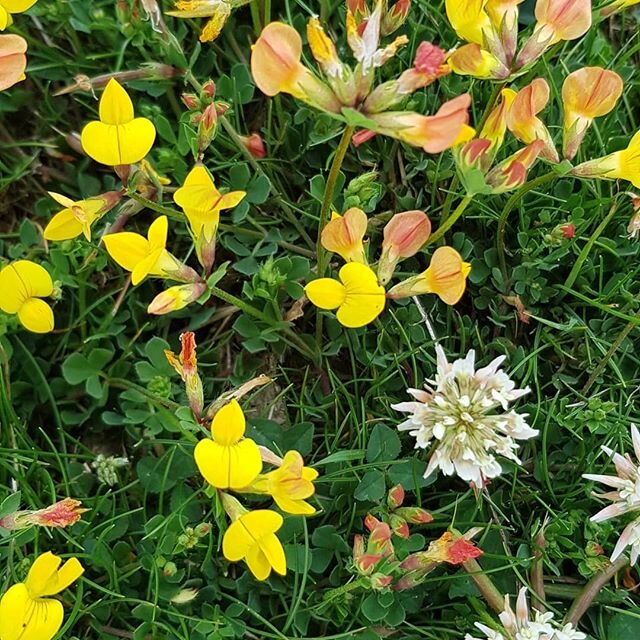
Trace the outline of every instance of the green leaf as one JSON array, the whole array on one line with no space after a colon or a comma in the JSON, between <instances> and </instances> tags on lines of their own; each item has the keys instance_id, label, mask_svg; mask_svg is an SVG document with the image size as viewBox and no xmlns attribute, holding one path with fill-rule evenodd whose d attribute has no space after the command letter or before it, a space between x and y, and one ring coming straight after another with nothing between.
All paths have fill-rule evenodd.
<instances>
[{"instance_id":1,"label":"green leaf","mask_svg":"<svg viewBox=\"0 0 640 640\"><path fill-rule=\"evenodd\" d=\"M376 424L372 430L367 449L366 458L367 462L390 461L397 458L401 449L401 443L397 431L382 424Z\"/></svg>"},{"instance_id":2,"label":"green leaf","mask_svg":"<svg viewBox=\"0 0 640 640\"><path fill-rule=\"evenodd\" d=\"M609 623L607 631L607 640L625 640L640 637L640 618L636 615L622 613L618 613L613 617Z\"/></svg>"},{"instance_id":3,"label":"green leaf","mask_svg":"<svg viewBox=\"0 0 640 640\"><path fill-rule=\"evenodd\" d=\"M17 492L10 495L4 499L0 505L0 518L1 518L14 513L19 510L20 506L21 496L21 492Z\"/></svg>"},{"instance_id":4,"label":"green leaf","mask_svg":"<svg viewBox=\"0 0 640 640\"><path fill-rule=\"evenodd\" d=\"M354 494L355 500L362 501L379 502L383 497L386 489L384 472L376 470L371 470L366 473L356 488Z\"/></svg>"},{"instance_id":5,"label":"green leaf","mask_svg":"<svg viewBox=\"0 0 640 640\"><path fill-rule=\"evenodd\" d=\"M387 614L387 610L378 604L378 599L375 593L371 593L362 601L361 610L362 614L371 622L378 622L384 619Z\"/></svg>"}]
</instances>

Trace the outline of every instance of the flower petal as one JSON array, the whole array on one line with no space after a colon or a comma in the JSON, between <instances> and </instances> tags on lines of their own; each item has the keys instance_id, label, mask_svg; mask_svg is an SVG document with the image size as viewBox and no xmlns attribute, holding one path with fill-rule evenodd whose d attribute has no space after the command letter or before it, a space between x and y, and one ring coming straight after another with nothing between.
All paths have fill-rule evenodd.
<instances>
[{"instance_id":1,"label":"flower petal","mask_svg":"<svg viewBox=\"0 0 640 640\"><path fill-rule=\"evenodd\" d=\"M259 545L269 564L279 575L286 575L286 560L284 550L280 541L275 534L270 534L259 539Z\"/></svg>"},{"instance_id":2,"label":"flower petal","mask_svg":"<svg viewBox=\"0 0 640 640\"><path fill-rule=\"evenodd\" d=\"M47 584L42 592L43 596L58 594L75 582L84 573L84 569L77 558L70 558L58 569L55 575L55 580L51 581Z\"/></svg>"},{"instance_id":3,"label":"flower petal","mask_svg":"<svg viewBox=\"0 0 640 640\"><path fill-rule=\"evenodd\" d=\"M107 84L101 97L99 105L99 116L102 123L109 125L122 125L134 120L134 113L133 104L129 96L126 91L115 78L111 78Z\"/></svg>"},{"instance_id":4,"label":"flower petal","mask_svg":"<svg viewBox=\"0 0 640 640\"><path fill-rule=\"evenodd\" d=\"M157 218L150 226L148 232L148 239L151 252L158 249L165 249L168 232L168 217L163 215Z\"/></svg>"},{"instance_id":5,"label":"flower petal","mask_svg":"<svg viewBox=\"0 0 640 640\"><path fill-rule=\"evenodd\" d=\"M143 159L149 152L155 140L156 131L151 121L145 118L136 118L126 124L116 125L111 125L96 121L88 123L81 132L81 141L83 149L91 158L100 163L109 166L127 165L135 163Z\"/></svg>"},{"instance_id":6,"label":"flower petal","mask_svg":"<svg viewBox=\"0 0 640 640\"><path fill-rule=\"evenodd\" d=\"M55 581L55 575L63 559L50 552L45 552L37 557L30 569L25 583L29 594L33 598L37 598L42 596L49 585L51 581Z\"/></svg>"},{"instance_id":7,"label":"flower petal","mask_svg":"<svg viewBox=\"0 0 640 640\"><path fill-rule=\"evenodd\" d=\"M345 302L346 290L343 284L330 278L321 278L308 283L305 287L305 292L310 301L319 308L330 310L337 308Z\"/></svg>"},{"instance_id":8,"label":"flower petal","mask_svg":"<svg viewBox=\"0 0 640 640\"><path fill-rule=\"evenodd\" d=\"M23 79L27 61L26 58L27 43L22 37L12 34L0 35L0 91L7 89ZM0 30L4 29L8 24L9 16L0 4Z\"/></svg>"},{"instance_id":9,"label":"flower petal","mask_svg":"<svg viewBox=\"0 0 640 640\"><path fill-rule=\"evenodd\" d=\"M54 215L47 225L44 230L44 238L49 241L62 241L75 238L83 232L83 225L76 217L71 209L67 208Z\"/></svg>"},{"instance_id":10,"label":"flower petal","mask_svg":"<svg viewBox=\"0 0 640 640\"><path fill-rule=\"evenodd\" d=\"M246 422L244 414L237 400L233 399L227 404L222 407L214 416L211 427L212 436L215 442L224 446L235 444L243 437L246 427Z\"/></svg>"},{"instance_id":11,"label":"flower petal","mask_svg":"<svg viewBox=\"0 0 640 640\"><path fill-rule=\"evenodd\" d=\"M264 553L259 545L255 544L248 551L246 555L245 560L249 569L256 579L262 581L266 580L269 576L271 572L271 566L267 557Z\"/></svg>"},{"instance_id":12,"label":"flower petal","mask_svg":"<svg viewBox=\"0 0 640 640\"><path fill-rule=\"evenodd\" d=\"M18 311L18 318L23 326L30 331L36 333L46 333L51 332L54 328L54 318L52 309L46 302L38 298L29 298L22 305Z\"/></svg>"},{"instance_id":13,"label":"flower petal","mask_svg":"<svg viewBox=\"0 0 640 640\"><path fill-rule=\"evenodd\" d=\"M139 234L131 232L120 232L113 234L108 234L103 237L103 241L108 252L113 260L127 271L133 272L137 264L143 260L148 256L150 249L148 240Z\"/></svg>"},{"instance_id":14,"label":"flower petal","mask_svg":"<svg viewBox=\"0 0 640 640\"><path fill-rule=\"evenodd\" d=\"M262 469L262 459L257 445L252 439L245 439L237 444L230 447L230 453L229 457L230 461L228 486L233 489L241 489L248 486L258 475Z\"/></svg>"}]
</instances>

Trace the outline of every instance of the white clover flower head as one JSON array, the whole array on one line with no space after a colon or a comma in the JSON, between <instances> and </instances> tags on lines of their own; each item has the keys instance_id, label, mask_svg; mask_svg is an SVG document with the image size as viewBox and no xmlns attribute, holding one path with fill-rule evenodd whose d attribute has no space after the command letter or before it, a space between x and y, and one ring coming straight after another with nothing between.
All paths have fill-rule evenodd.
<instances>
[{"instance_id":1,"label":"white clover flower head","mask_svg":"<svg viewBox=\"0 0 640 640\"><path fill-rule=\"evenodd\" d=\"M572 624L568 623L563 626L554 620L554 615L550 612L545 613L535 612L531 620L526 595L526 587L522 587L518 595L515 613L511 608L508 596L505 596L505 609L499 616L503 629L499 631L490 628L483 624L476 622L475 626L487 636L481 640L585 640L585 634L573 628ZM468 634L464 640L480 640Z\"/></svg>"},{"instance_id":2,"label":"white clover flower head","mask_svg":"<svg viewBox=\"0 0 640 640\"><path fill-rule=\"evenodd\" d=\"M597 523L632 512L640 512L640 464L640 433L635 425L631 424L631 435L636 461L635 463L628 454L622 455L605 446L600 447L613 461L617 475L613 476L598 474L584 474L583 478L603 484L613 489L602 494L594 493L595 496L613 502L591 517L591 521ZM634 565L640 555L640 515L625 528L618 541L610 560L615 561L627 547L631 548L631 561Z\"/></svg>"},{"instance_id":3,"label":"white clover flower head","mask_svg":"<svg viewBox=\"0 0 640 640\"><path fill-rule=\"evenodd\" d=\"M455 475L481 489L489 478L497 477L503 469L495 456L502 456L520 463L516 453L519 447L515 440L526 440L537 435L538 431L531 428L526 421L527 414L519 414L509 408L509 404L529 392L530 388L518 389L506 373L499 368L505 356L494 359L487 367L475 370L475 353L472 349L465 358L449 363L442 348L439 344L436 348L437 360L437 372L434 380L427 381L431 386L425 386L425 390L407 389L415 401L395 404L391 407L411 415L397 427L402 431L409 431L416 439L416 448L427 448L436 443L425 474L425 478L438 468L446 475Z\"/></svg>"}]
</instances>

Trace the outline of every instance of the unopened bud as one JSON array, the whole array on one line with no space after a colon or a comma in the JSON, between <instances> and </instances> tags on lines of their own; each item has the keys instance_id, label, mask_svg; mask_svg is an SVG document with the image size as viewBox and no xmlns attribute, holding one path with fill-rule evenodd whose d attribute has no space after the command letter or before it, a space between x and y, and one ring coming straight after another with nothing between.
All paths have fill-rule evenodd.
<instances>
[{"instance_id":1,"label":"unopened bud","mask_svg":"<svg viewBox=\"0 0 640 640\"><path fill-rule=\"evenodd\" d=\"M188 94L186 93L181 95L181 99L187 108L192 111L196 110L200 108L199 100L195 94Z\"/></svg>"},{"instance_id":2,"label":"unopened bud","mask_svg":"<svg viewBox=\"0 0 640 640\"><path fill-rule=\"evenodd\" d=\"M195 282L195 283L173 286L157 295L149 305L147 309L148 313L154 315L162 315L182 309L199 298L203 294L206 289L206 283L202 282Z\"/></svg>"},{"instance_id":3,"label":"unopened bud","mask_svg":"<svg viewBox=\"0 0 640 640\"><path fill-rule=\"evenodd\" d=\"M202 94L207 97L211 99L215 97L216 91L216 86L214 80L207 80L202 87Z\"/></svg>"},{"instance_id":4,"label":"unopened bud","mask_svg":"<svg viewBox=\"0 0 640 640\"><path fill-rule=\"evenodd\" d=\"M410 535L410 531L407 522L400 516L393 513L390 517L390 522L391 528L394 534L404 539L408 539Z\"/></svg>"},{"instance_id":5,"label":"unopened bud","mask_svg":"<svg viewBox=\"0 0 640 640\"><path fill-rule=\"evenodd\" d=\"M400 483L392 488L389 492L387 496L387 505L390 509L394 510L401 506L404 500L405 496L405 492L403 487Z\"/></svg>"},{"instance_id":6,"label":"unopened bud","mask_svg":"<svg viewBox=\"0 0 640 640\"><path fill-rule=\"evenodd\" d=\"M170 577L174 576L177 572L177 566L172 562L168 562L162 567L162 572L165 577Z\"/></svg>"},{"instance_id":7,"label":"unopened bud","mask_svg":"<svg viewBox=\"0 0 640 640\"><path fill-rule=\"evenodd\" d=\"M266 151L262 137L258 133L254 133L248 136L239 136L244 146L254 158L261 159L266 156Z\"/></svg>"}]
</instances>

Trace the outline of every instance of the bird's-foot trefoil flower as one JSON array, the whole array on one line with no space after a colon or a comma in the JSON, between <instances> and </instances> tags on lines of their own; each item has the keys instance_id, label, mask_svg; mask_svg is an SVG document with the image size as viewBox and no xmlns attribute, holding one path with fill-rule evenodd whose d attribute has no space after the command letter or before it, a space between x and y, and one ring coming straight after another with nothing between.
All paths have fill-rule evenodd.
<instances>
[{"instance_id":1,"label":"bird's-foot trefoil flower","mask_svg":"<svg viewBox=\"0 0 640 640\"><path fill-rule=\"evenodd\" d=\"M130 165L139 162L148 154L155 140L156 130L151 121L143 117L134 118L133 103L124 88L113 77L106 86L99 103L99 121L92 121L85 126L81 134L81 141L84 151L93 159L102 164L115 167Z\"/></svg>"},{"instance_id":2,"label":"bird's-foot trefoil flower","mask_svg":"<svg viewBox=\"0 0 640 640\"><path fill-rule=\"evenodd\" d=\"M338 254L347 262L356 262L367 265L367 260L363 241L367 228L367 217L363 210L353 206L341 216L337 212L333 212L331 219L322 230L321 239L322 246L327 250Z\"/></svg>"},{"instance_id":3,"label":"bird's-foot trefoil flower","mask_svg":"<svg viewBox=\"0 0 640 640\"><path fill-rule=\"evenodd\" d=\"M202 440L196 445L194 452L195 461L201 474L210 485L219 489L241 489L247 487L258 475L262 469L262 459L257 445L252 439L244 437L246 422L244 414L238 402L234 399L216 413L211 424L211 438Z\"/></svg>"},{"instance_id":4,"label":"bird's-foot trefoil flower","mask_svg":"<svg viewBox=\"0 0 640 640\"><path fill-rule=\"evenodd\" d=\"M0 0L0 31L4 30L13 23L13 15L25 12L33 6L38 0Z\"/></svg>"},{"instance_id":5,"label":"bird's-foot trefoil flower","mask_svg":"<svg viewBox=\"0 0 640 640\"><path fill-rule=\"evenodd\" d=\"M232 522L223 537L222 550L226 559L232 562L245 561L250 571L258 580L263 581L269 577L272 571L284 576L286 572L286 561L283 547L275 533L283 526L283 517L275 511L265 510L247 511L234 497L222 492L222 499L223 505Z\"/></svg>"},{"instance_id":6,"label":"bird's-foot trefoil flower","mask_svg":"<svg viewBox=\"0 0 640 640\"><path fill-rule=\"evenodd\" d=\"M545 141L537 139L525 147L512 155L499 164L489 172L486 178L486 182L490 186L492 193L498 194L513 190L523 185L526 181L528 171L536 160L545 147Z\"/></svg>"},{"instance_id":7,"label":"bird's-foot trefoil flower","mask_svg":"<svg viewBox=\"0 0 640 640\"><path fill-rule=\"evenodd\" d=\"M147 313L154 315L163 315L180 310L199 299L204 294L207 289L207 284L203 281L180 285L172 286L157 295L147 307Z\"/></svg>"},{"instance_id":8,"label":"bird's-foot trefoil flower","mask_svg":"<svg viewBox=\"0 0 640 640\"><path fill-rule=\"evenodd\" d=\"M177 359L173 352L169 350L163 351L168 362L180 376L185 384L186 392L190 407L196 419L200 421L204 407L204 399L202 382L198 372L195 335L192 331L188 331L180 335L181 350Z\"/></svg>"},{"instance_id":9,"label":"bird's-foot trefoil flower","mask_svg":"<svg viewBox=\"0 0 640 640\"><path fill-rule=\"evenodd\" d=\"M202 42L210 42L217 38L233 10L241 6L248 4L251 0L177 0L175 4L175 10L167 11L166 14L174 17L187 19L190 18L209 18L202 29L199 39Z\"/></svg>"},{"instance_id":10,"label":"bird's-foot trefoil flower","mask_svg":"<svg viewBox=\"0 0 640 640\"><path fill-rule=\"evenodd\" d=\"M465 291L467 277L471 270L471 265L465 262L457 251L450 247L439 247L432 256L429 267L423 272L415 276L410 277L391 288L386 297L392 299L400 299L412 296L426 294L437 294L442 301L449 305L456 305Z\"/></svg>"},{"instance_id":11,"label":"bird's-foot trefoil flower","mask_svg":"<svg viewBox=\"0 0 640 640\"><path fill-rule=\"evenodd\" d=\"M0 518L0 528L8 529L12 531L27 528L33 526L37 526L49 528L64 528L72 525L78 522L81 518L82 514L90 510L81 508L81 502L70 498L66 498L45 508L36 510L20 510Z\"/></svg>"},{"instance_id":12,"label":"bird's-foot trefoil flower","mask_svg":"<svg viewBox=\"0 0 640 640\"><path fill-rule=\"evenodd\" d=\"M490 52L482 48L479 44L473 43L469 43L457 49L450 54L448 58L448 64L455 73L461 75L467 75L481 79L485 79L504 80L509 77L511 72L500 59Z\"/></svg>"},{"instance_id":13,"label":"bird's-foot trefoil flower","mask_svg":"<svg viewBox=\"0 0 640 640\"><path fill-rule=\"evenodd\" d=\"M53 192L48 192L51 197L64 208L54 215L43 231L45 239L51 241L62 241L75 238L82 234L89 242L91 238L91 226L99 220L119 203L123 195L121 191L111 191L98 196L78 201L74 201L63 195Z\"/></svg>"},{"instance_id":14,"label":"bird's-foot trefoil flower","mask_svg":"<svg viewBox=\"0 0 640 640\"><path fill-rule=\"evenodd\" d=\"M516 441L529 439L539 434L526 423L527 416L508 409L509 404L529 392L528 388L518 389L508 375L499 368L505 356L498 357L484 368L475 371L475 353L472 349L465 358L449 363L440 344L436 347L437 369L435 377L424 390L408 389L415 400L392 405L394 409L411 415L397 427L401 431L408 431L416 440L415 448L432 449L425 478L439 468L445 475L455 475L481 489L487 480L499 476L503 469L495 456L502 456L519 463L516 453L519 447Z\"/></svg>"},{"instance_id":15,"label":"bird's-foot trefoil flower","mask_svg":"<svg viewBox=\"0 0 640 640\"><path fill-rule=\"evenodd\" d=\"M603 157L585 162L572 169L571 174L585 178L618 179L626 180L632 183L636 188L640 188L640 132L638 130L631 140L627 148L613 153Z\"/></svg>"},{"instance_id":16,"label":"bird's-foot trefoil flower","mask_svg":"<svg viewBox=\"0 0 640 640\"><path fill-rule=\"evenodd\" d=\"M27 43L25 39L20 36L13 34L0 35L0 91L7 89L19 82L25 79L25 70L27 62L26 54L27 48Z\"/></svg>"},{"instance_id":17,"label":"bird's-foot trefoil flower","mask_svg":"<svg viewBox=\"0 0 640 640\"><path fill-rule=\"evenodd\" d=\"M210 174L204 165L197 164L190 172L183 185L174 193L174 201L183 209L195 241L196 250L199 260L206 270L210 271L214 263L216 235L222 210L231 209L238 205L247 193L243 191L234 191L223 194L218 191Z\"/></svg>"},{"instance_id":18,"label":"bird's-foot trefoil flower","mask_svg":"<svg viewBox=\"0 0 640 640\"><path fill-rule=\"evenodd\" d=\"M195 271L181 262L165 249L166 245L168 229L168 220L166 216L160 216L149 227L147 238L134 232L121 232L104 235L103 241L111 258L123 268L132 273L132 282L134 286L141 283L148 276L160 277L181 282L200 282L201 278Z\"/></svg>"},{"instance_id":19,"label":"bird's-foot trefoil flower","mask_svg":"<svg viewBox=\"0 0 640 640\"><path fill-rule=\"evenodd\" d=\"M304 460L298 451L293 450L286 452L278 469L260 475L246 488L246 492L270 495L280 509L286 513L301 515L311 515L315 513L315 509L305 500L315 493L313 482L318 476L318 472L314 469L304 466Z\"/></svg>"},{"instance_id":20,"label":"bird's-foot trefoil flower","mask_svg":"<svg viewBox=\"0 0 640 640\"><path fill-rule=\"evenodd\" d=\"M612 562L616 560L627 547L631 547L631 563L635 564L640 554L640 433L636 426L631 424L631 438L636 461L632 460L629 454L622 455L605 446L601 447L602 451L613 461L617 475L613 476L598 474L583 474L585 479L600 483L613 489L603 494L593 494L596 496L612 502L590 518L592 522L601 522L628 514L634 514L635 518L623 531L611 557Z\"/></svg>"},{"instance_id":21,"label":"bird's-foot trefoil flower","mask_svg":"<svg viewBox=\"0 0 640 640\"><path fill-rule=\"evenodd\" d=\"M41 298L51 296L54 290L53 281L49 273L42 266L27 260L18 260L0 269L0 310L9 314L17 314L20 323L28 330L35 333L44 333L51 332L54 328L54 316L51 307Z\"/></svg>"},{"instance_id":22,"label":"bird's-foot trefoil flower","mask_svg":"<svg viewBox=\"0 0 640 640\"><path fill-rule=\"evenodd\" d=\"M584 67L570 74L565 80L562 87L562 97L564 113L563 142L563 154L566 159L571 160L576 154L593 120L610 112L615 106L622 93L623 87L623 81L617 73L598 67Z\"/></svg>"},{"instance_id":23,"label":"bird's-foot trefoil flower","mask_svg":"<svg viewBox=\"0 0 640 640\"><path fill-rule=\"evenodd\" d=\"M489 17L492 25L502 46L504 54L504 63L511 68L516 51L517 45L519 12L518 6L524 0L487 0L485 10Z\"/></svg>"},{"instance_id":24,"label":"bird's-foot trefoil flower","mask_svg":"<svg viewBox=\"0 0 640 640\"><path fill-rule=\"evenodd\" d=\"M36 558L24 583L18 583L9 588L0 600L0 640L50 640L55 636L62 626L64 614L63 605L59 600L48 597L58 594L67 588L83 574L84 570L77 558L72 558L61 565L62 559L49 551Z\"/></svg>"},{"instance_id":25,"label":"bird's-foot trefoil flower","mask_svg":"<svg viewBox=\"0 0 640 640\"><path fill-rule=\"evenodd\" d=\"M356 262L352 262L343 266L339 272L339 281L331 278L322 278L312 281L306 285L305 292L310 301L319 308L329 310L337 309L336 317L341 324L349 328L355 328L365 326L377 318L383 310L385 305L385 290L378 282L376 275L368 266Z\"/></svg>"},{"instance_id":26,"label":"bird's-foot trefoil flower","mask_svg":"<svg viewBox=\"0 0 640 640\"><path fill-rule=\"evenodd\" d=\"M550 133L542 121L536 116L548 105L550 89L547 81L542 78L537 78L515 95L507 116L507 127L515 137L527 145L538 139L544 141L544 148L540 155L550 161L555 163L559 162L559 157Z\"/></svg>"},{"instance_id":27,"label":"bird's-foot trefoil flower","mask_svg":"<svg viewBox=\"0 0 640 640\"><path fill-rule=\"evenodd\" d=\"M474 626L486 636L482 640L586 640L587 635L575 629L571 623L564 624L555 620L553 612L545 612L535 611L530 614L526 596L527 588L523 586L518 595L515 612L510 606L509 597L505 596L504 610L499 616L501 626L499 630L489 627L482 623L476 622ZM464 640L481 640L468 634L467 634Z\"/></svg>"},{"instance_id":28,"label":"bird's-foot trefoil flower","mask_svg":"<svg viewBox=\"0 0 640 640\"><path fill-rule=\"evenodd\" d=\"M521 69L537 60L549 47L561 41L569 41L579 38L588 31L592 23L592 0L537 0L535 10L536 23L532 34L523 46L518 55L515 65L515 69Z\"/></svg>"},{"instance_id":29,"label":"bird's-foot trefoil flower","mask_svg":"<svg viewBox=\"0 0 640 640\"><path fill-rule=\"evenodd\" d=\"M425 212L417 210L413 210L394 214L384 228L383 233L382 253L377 268L377 274L380 282L383 286L390 280L398 263L407 258L414 256L426 243L431 233L431 221Z\"/></svg>"},{"instance_id":30,"label":"bird's-foot trefoil flower","mask_svg":"<svg viewBox=\"0 0 640 640\"><path fill-rule=\"evenodd\" d=\"M266 26L252 48L251 61L251 69L254 80L261 91L270 97L282 93L287 93L320 110L332 113L340 113L341 103L329 86L318 78L306 67L301 63L302 41L297 31L288 25L278 22L273 22Z\"/></svg>"}]
</instances>

